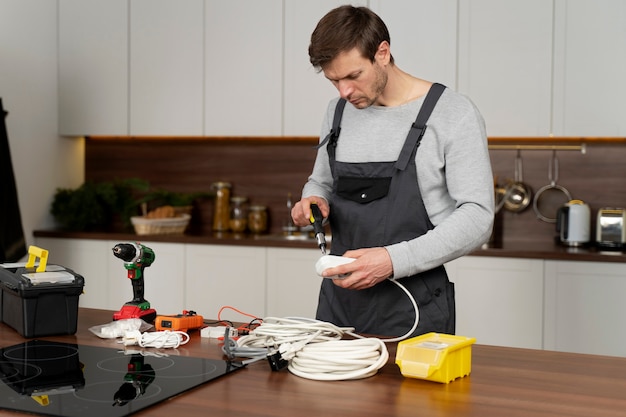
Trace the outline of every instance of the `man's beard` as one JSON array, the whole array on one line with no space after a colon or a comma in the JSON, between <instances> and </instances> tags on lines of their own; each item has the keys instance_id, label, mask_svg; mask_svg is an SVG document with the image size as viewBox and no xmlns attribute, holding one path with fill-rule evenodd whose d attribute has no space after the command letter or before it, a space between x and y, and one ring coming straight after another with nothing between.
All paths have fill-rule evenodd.
<instances>
[{"instance_id":1,"label":"man's beard","mask_svg":"<svg viewBox=\"0 0 626 417\"><path fill-rule=\"evenodd\" d=\"M357 103L353 103L354 106L359 109L363 109L372 106L378 99L384 90L386 86L388 79L387 73L382 70L376 62L374 65L376 75L372 89L372 96L367 96L359 97Z\"/></svg>"}]
</instances>

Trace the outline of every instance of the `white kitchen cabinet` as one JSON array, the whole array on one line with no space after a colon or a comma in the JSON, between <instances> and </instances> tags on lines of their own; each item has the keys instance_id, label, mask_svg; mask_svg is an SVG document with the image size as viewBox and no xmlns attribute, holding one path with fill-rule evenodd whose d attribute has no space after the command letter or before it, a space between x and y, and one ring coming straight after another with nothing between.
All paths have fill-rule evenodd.
<instances>
[{"instance_id":1,"label":"white kitchen cabinet","mask_svg":"<svg viewBox=\"0 0 626 417\"><path fill-rule=\"evenodd\" d=\"M109 301L109 289L111 277L109 275L109 258L113 257L111 250L110 242L104 240L47 238L37 237L34 245L49 251L48 263L60 265L73 270L84 277L84 291L79 298L79 306L83 307L107 309L120 309Z\"/></svg>"},{"instance_id":2,"label":"white kitchen cabinet","mask_svg":"<svg viewBox=\"0 0 626 417\"><path fill-rule=\"evenodd\" d=\"M215 0L205 0L205 77L204 90L205 112L205 136L282 136L283 22L283 0L233 0L229 1Z\"/></svg>"},{"instance_id":3,"label":"white kitchen cabinet","mask_svg":"<svg viewBox=\"0 0 626 417\"><path fill-rule=\"evenodd\" d=\"M592 2L584 0L556 0L554 68L554 134L561 136L626 136L626 108L623 103L626 92L626 83L623 78L626 71L626 3L622 0L601 0Z\"/></svg>"},{"instance_id":4,"label":"white kitchen cabinet","mask_svg":"<svg viewBox=\"0 0 626 417\"><path fill-rule=\"evenodd\" d=\"M186 246L186 274L185 291L186 309L193 310L207 318L216 318L222 307L232 307L245 313L263 318L266 311L265 295L266 283L266 247L253 247L218 245L190 244ZM243 322L248 321L249 317L243 316L227 308L221 315L221 319Z\"/></svg>"},{"instance_id":5,"label":"white kitchen cabinet","mask_svg":"<svg viewBox=\"0 0 626 417\"><path fill-rule=\"evenodd\" d=\"M319 291L322 279L317 274L315 270L315 264L320 257L319 249L279 248L267 248L267 316L280 317L293 317L314 318L317 307Z\"/></svg>"},{"instance_id":6,"label":"white kitchen cabinet","mask_svg":"<svg viewBox=\"0 0 626 417\"><path fill-rule=\"evenodd\" d=\"M204 0L190 0L183 2L172 2L165 0L115 0L104 2L93 0L61 0L59 10L59 134L70 136L95 135L169 135L200 136L204 134L204 42Z\"/></svg>"},{"instance_id":7,"label":"white kitchen cabinet","mask_svg":"<svg viewBox=\"0 0 626 417\"><path fill-rule=\"evenodd\" d=\"M551 133L550 118L551 113L552 37L553 4L542 0L517 1L513 0L473 0L459 2L458 90L467 95L475 102L485 119L489 136L546 136Z\"/></svg>"},{"instance_id":8,"label":"white kitchen cabinet","mask_svg":"<svg viewBox=\"0 0 626 417\"><path fill-rule=\"evenodd\" d=\"M457 61L457 0L408 0L391 2L387 0L369 0L370 8L380 16L386 24L390 33L391 43L391 49L396 65L403 70L420 78L441 83L452 89L456 89Z\"/></svg>"},{"instance_id":9,"label":"white kitchen cabinet","mask_svg":"<svg viewBox=\"0 0 626 417\"><path fill-rule=\"evenodd\" d=\"M76 136L95 134L128 135L128 50L128 0L59 0L58 91L59 135Z\"/></svg>"},{"instance_id":10,"label":"white kitchen cabinet","mask_svg":"<svg viewBox=\"0 0 626 417\"><path fill-rule=\"evenodd\" d=\"M456 334L475 338L479 344L541 349L543 345L543 260L473 256L466 256L445 264L450 280L455 283L456 297Z\"/></svg>"},{"instance_id":11,"label":"white kitchen cabinet","mask_svg":"<svg viewBox=\"0 0 626 417\"><path fill-rule=\"evenodd\" d=\"M203 33L204 27L204 0L187 0L183 2L175 2L167 0L134 0L130 3L130 135L167 135L198 136L203 134L204 109L203 105L204 55Z\"/></svg>"},{"instance_id":12,"label":"white kitchen cabinet","mask_svg":"<svg viewBox=\"0 0 626 417\"><path fill-rule=\"evenodd\" d=\"M626 265L618 263L545 261L546 288L545 293L545 349L571 352L621 356L626 356L626 335L623 324L626 320L626 306L624 302L624 294L626 294Z\"/></svg>"},{"instance_id":13,"label":"white kitchen cabinet","mask_svg":"<svg viewBox=\"0 0 626 417\"><path fill-rule=\"evenodd\" d=\"M337 95L335 88L311 67L307 52L311 33L320 18L343 1L245 0L222 2L215 0L189 0L181 3L164 0L59 0L58 97L59 133L68 136L86 135L275 136L317 136L328 101ZM626 136L626 119L622 99L626 94L626 84L622 76L626 71L626 4L621 0L557 0L553 1L473 0L469 2L429 0L405 1L361 0L354 5L369 5L389 26L394 56L399 67L419 77L441 82L471 97L485 117L489 136Z\"/></svg>"},{"instance_id":14,"label":"white kitchen cabinet","mask_svg":"<svg viewBox=\"0 0 626 417\"><path fill-rule=\"evenodd\" d=\"M310 63L308 53L311 34L318 22L328 11L345 3L341 0L321 0L304 2L293 0L285 0L284 56L284 93L283 114L284 136L319 136L321 125L329 101L338 95L337 91L327 79L321 73L317 73ZM366 1L351 2L354 6L367 5Z\"/></svg>"}]
</instances>

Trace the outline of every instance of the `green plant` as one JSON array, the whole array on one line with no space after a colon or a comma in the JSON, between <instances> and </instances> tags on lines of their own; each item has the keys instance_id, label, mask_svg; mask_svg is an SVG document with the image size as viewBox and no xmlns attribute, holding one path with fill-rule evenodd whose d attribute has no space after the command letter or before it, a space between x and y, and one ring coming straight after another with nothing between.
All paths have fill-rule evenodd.
<instances>
[{"instance_id":1,"label":"green plant","mask_svg":"<svg viewBox=\"0 0 626 417\"><path fill-rule=\"evenodd\" d=\"M141 205L145 204L153 208L165 205L178 206L191 206L196 199L208 197L213 197L213 193L203 192L183 193L151 188L147 181L136 178L97 182L87 181L76 189L57 189L50 210L56 221L65 229L75 231L85 231L106 230L110 228L114 220L118 215L124 228L132 229L130 218L135 215L139 214Z\"/></svg>"},{"instance_id":2,"label":"green plant","mask_svg":"<svg viewBox=\"0 0 626 417\"><path fill-rule=\"evenodd\" d=\"M139 204L145 203L154 208L165 205L178 206L188 206L192 205L194 201L200 198L212 198L215 194L206 192L196 192L188 193L168 191L163 189L151 189L139 200Z\"/></svg>"},{"instance_id":3,"label":"green plant","mask_svg":"<svg viewBox=\"0 0 626 417\"><path fill-rule=\"evenodd\" d=\"M86 231L101 230L107 229L111 224L115 216L119 215L125 226L130 226L130 217L136 213L138 209L137 195L149 189L149 184L145 181L134 178L121 180L97 182L87 181L76 189L57 189L52 202L50 211L58 223L63 227L70 230Z\"/></svg>"}]
</instances>

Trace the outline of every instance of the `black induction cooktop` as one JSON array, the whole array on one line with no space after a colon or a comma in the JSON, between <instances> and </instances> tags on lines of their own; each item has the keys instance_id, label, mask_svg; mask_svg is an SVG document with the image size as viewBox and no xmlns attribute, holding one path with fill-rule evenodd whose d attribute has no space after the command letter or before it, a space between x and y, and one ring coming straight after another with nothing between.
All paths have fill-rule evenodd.
<instances>
[{"instance_id":1,"label":"black induction cooktop","mask_svg":"<svg viewBox=\"0 0 626 417\"><path fill-rule=\"evenodd\" d=\"M124 350L38 340L31 340L20 344L0 349L0 409L5 409L50 416L77 417L117 417L126 416L241 368L241 365L222 360L195 358L161 353L147 349L139 350L130 349Z\"/></svg>"}]
</instances>

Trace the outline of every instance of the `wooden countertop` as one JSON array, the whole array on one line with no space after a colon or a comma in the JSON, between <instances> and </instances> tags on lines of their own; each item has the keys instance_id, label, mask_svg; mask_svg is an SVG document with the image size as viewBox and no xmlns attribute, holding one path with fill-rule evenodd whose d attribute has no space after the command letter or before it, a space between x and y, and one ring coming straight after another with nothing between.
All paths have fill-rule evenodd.
<instances>
[{"instance_id":1,"label":"wooden countertop","mask_svg":"<svg viewBox=\"0 0 626 417\"><path fill-rule=\"evenodd\" d=\"M276 235L235 235L228 233L217 235L160 235L140 236L130 233L69 232L54 230L35 230L34 237L41 237L131 241L135 240L178 243L252 246L306 248L316 248L315 239L301 240L291 240L283 239ZM551 240L537 242L506 242L502 245L484 248L473 252L470 256L487 256L558 260L626 263L626 253L619 251L600 251L592 247L567 247L556 244Z\"/></svg>"},{"instance_id":2,"label":"wooden countertop","mask_svg":"<svg viewBox=\"0 0 626 417\"><path fill-rule=\"evenodd\" d=\"M181 416L190 417L210 415L228 416L317 417L325 415L336 416L382 417L415 415L434 416L518 417L589 416L617 417L626 415L626 358L609 357L478 345L472 347L472 372L470 376L445 384L403 377L395 363L395 344L390 344L390 361L374 376L363 380L326 382L303 379L286 371L272 372L266 362L256 362L237 372L206 384L136 414L140 416L162 417ZM87 329L92 326L109 323L112 312L92 309L80 309L77 335L45 337L41 339L105 347L120 348L115 340L98 338ZM201 338L197 332L191 332L191 342L177 349L177 354L198 357L223 358L218 343L210 339ZM23 342L24 338L7 326L0 323L0 345L4 347ZM2 416L20 414L0 410Z\"/></svg>"}]
</instances>

